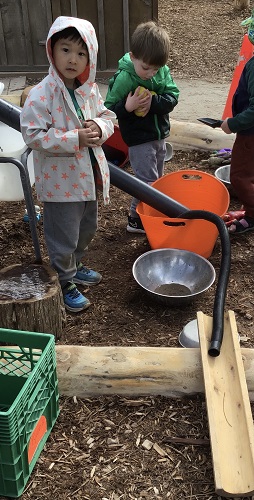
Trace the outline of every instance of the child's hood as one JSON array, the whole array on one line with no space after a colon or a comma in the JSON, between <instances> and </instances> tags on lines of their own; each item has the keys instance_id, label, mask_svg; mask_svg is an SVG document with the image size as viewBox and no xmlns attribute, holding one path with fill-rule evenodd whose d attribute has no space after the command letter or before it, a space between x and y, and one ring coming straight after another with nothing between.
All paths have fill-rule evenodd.
<instances>
[{"instance_id":1,"label":"child's hood","mask_svg":"<svg viewBox=\"0 0 254 500\"><path fill-rule=\"evenodd\" d=\"M54 22L51 27L48 34L46 45L46 50L48 59L50 64L54 66L54 61L52 56L51 43L51 39L52 35L69 27L75 27L80 34L81 38L83 39L87 46L89 54L89 64L86 68L83 74L79 76L79 80L82 86L86 81L91 88L89 84L94 83L96 75L96 66L97 60L98 44L96 35L95 30L93 26L89 21L77 18L65 16L59 16Z\"/></svg>"},{"instance_id":2,"label":"child's hood","mask_svg":"<svg viewBox=\"0 0 254 500\"><path fill-rule=\"evenodd\" d=\"M129 53L126 53L119 61L118 66L120 70L124 70L133 75L137 76L135 71L133 63L131 60Z\"/></svg>"},{"instance_id":3,"label":"child's hood","mask_svg":"<svg viewBox=\"0 0 254 500\"><path fill-rule=\"evenodd\" d=\"M161 84L161 82L165 80L165 76L164 69L166 66L159 68L156 74L148 80L147 79L145 80L139 77L136 72L135 69L134 65L130 57L130 53L128 52L119 60L118 65L118 69L124 71L126 71L131 77L132 81L135 81L137 85L141 85L151 90L153 90L153 85L156 84L156 85Z\"/></svg>"}]
</instances>

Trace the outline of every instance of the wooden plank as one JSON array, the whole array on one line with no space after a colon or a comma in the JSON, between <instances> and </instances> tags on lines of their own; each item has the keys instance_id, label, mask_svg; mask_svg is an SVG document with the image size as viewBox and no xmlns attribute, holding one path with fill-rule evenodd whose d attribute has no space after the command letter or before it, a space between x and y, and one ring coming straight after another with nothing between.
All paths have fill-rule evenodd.
<instances>
[{"instance_id":1,"label":"wooden plank","mask_svg":"<svg viewBox=\"0 0 254 500\"><path fill-rule=\"evenodd\" d=\"M198 322L201 356L205 388L207 411L208 415L216 492L218 495L234 497L249 496L254 493L254 430L251 410L238 336L237 328L233 311L229 311L225 316L223 341L219 357L211 357L208 353L212 330L212 319L201 312L198 313Z\"/></svg>"},{"instance_id":2,"label":"wooden plank","mask_svg":"<svg viewBox=\"0 0 254 500\"><path fill-rule=\"evenodd\" d=\"M53 20L54 20L61 15L63 15L61 9L61 0L51 0L52 10L52 14Z\"/></svg>"},{"instance_id":3,"label":"wooden plank","mask_svg":"<svg viewBox=\"0 0 254 500\"><path fill-rule=\"evenodd\" d=\"M51 0L45 0L45 9L47 21L47 23L49 27L51 26L53 21L52 18L52 17Z\"/></svg>"},{"instance_id":4,"label":"wooden plank","mask_svg":"<svg viewBox=\"0 0 254 500\"><path fill-rule=\"evenodd\" d=\"M97 0L98 18L98 27L99 31L98 38L99 49L100 61L100 69L104 71L107 67L106 51L105 32L105 22L104 5L104 1L102 0Z\"/></svg>"},{"instance_id":5,"label":"wooden plank","mask_svg":"<svg viewBox=\"0 0 254 500\"><path fill-rule=\"evenodd\" d=\"M6 46L3 23L2 14L1 9L0 12L0 38L1 52L0 57L1 65L7 66L8 62Z\"/></svg>"},{"instance_id":6,"label":"wooden plank","mask_svg":"<svg viewBox=\"0 0 254 500\"><path fill-rule=\"evenodd\" d=\"M76 0L70 0L71 12L71 16L74 17L78 17L77 14L77 4Z\"/></svg>"},{"instance_id":7,"label":"wooden plank","mask_svg":"<svg viewBox=\"0 0 254 500\"><path fill-rule=\"evenodd\" d=\"M156 20L154 21L158 21L158 0L152 0L152 14L151 19Z\"/></svg>"},{"instance_id":8,"label":"wooden plank","mask_svg":"<svg viewBox=\"0 0 254 500\"><path fill-rule=\"evenodd\" d=\"M117 2L114 0L104 0L104 15L106 50L106 61L107 65L106 68L102 68L108 70L117 69L119 59L123 56L124 52L124 30L127 29L123 22L123 0L118 0ZM133 8L135 9L136 0L133 3ZM97 67L98 71L102 71L101 67Z\"/></svg>"},{"instance_id":9,"label":"wooden plank","mask_svg":"<svg viewBox=\"0 0 254 500\"><path fill-rule=\"evenodd\" d=\"M123 27L124 47L124 52L128 52L130 49L129 29L129 0L123 0Z\"/></svg>"},{"instance_id":10,"label":"wooden plank","mask_svg":"<svg viewBox=\"0 0 254 500\"><path fill-rule=\"evenodd\" d=\"M23 20L23 8L25 8L25 4L21 4L21 0L18 1L14 0L8 0L8 2L4 2L4 6L1 10L2 27L5 39L7 60L8 67L17 62L21 65L25 66L27 63L27 55L26 53L27 49L26 42L26 38L30 35L25 32ZM26 0L22 0L23 2Z\"/></svg>"},{"instance_id":11,"label":"wooden plank","mask_svg":"<svg viewBox=\"0 0 254 500\"><path fill-rule=\"evenodd\" d=\"M34 61L33 60L33 53L32 48L31 33L29 20L28 7L27 0L21 0L21 9L23 22L24 32L26 36L25 37L26 56L28 65L32 65Z\"/></svg>"},{"instance_id":12,"label":"wooden plank","mask_svg":"<svg viewBox=\"0 0 254 500\"><path fill-rule=\"evenodd\" d=\"M51 6L49 0L36 0L36 2L29 1L28 9L24 18L24 23L26 23L29 31L28 35L28 39L30 42L30 47L31 53L27 65L29 66L33 65L38 69L43 65L48 64L45 48L40 42L45 40L47 36L50 27L52 23ZM43 15L38 15L38 13L42 13L43 11ZM21 0L24 2L26 0Z\"/></svg>"},{"instance_id":13,"label":"wooden plank","mask_svg":"<svg viewBox=\"0 0 254 500\"><path fill-rule=\"evenodd\" d=\"M71 0L60 0L61 7L61 11L60 15L65 16L71 16ZM90 5L90 0L89 3Z\"/></svg>"},{"instance_id":14,"label":"wooden plank","mask_svg":"<svg viewBox=\"0 0 254 500\"><path fill-rule=\"evenodd\" d=\"M162 395L170 397L178 397L197 394L204 394L204 385L200 349L170 348L159 347L85 346L56 345L57 367L60 391L62 395L84 398L91 396L120 394L129 396ZM254 349L241 348L250 400L254 401Z\"/></svg>"}]
</instances>

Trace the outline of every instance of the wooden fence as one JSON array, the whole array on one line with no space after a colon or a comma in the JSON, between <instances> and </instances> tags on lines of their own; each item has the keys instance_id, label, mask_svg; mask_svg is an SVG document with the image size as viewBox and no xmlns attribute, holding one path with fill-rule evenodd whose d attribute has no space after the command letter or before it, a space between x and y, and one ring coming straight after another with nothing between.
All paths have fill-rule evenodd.
<instances>
[{"instance_id":1,"label":"wooden fence","mask_svg":"<svg viewBox=\"0 0 254 500\"><path fill-rule=\"evenodd\" d=\"M129 37L139 22L158 18L158 0L0 0L0 73L4 75L16 73L33 74L42 74L47 72L48 62L45 51L45 41L50 27L55 18L61 15L69 15L89 20L94 25L98 38L99 46L97 76L107 77L116 69L118 60L129 48Z\"/></svg>"}]
</instances>

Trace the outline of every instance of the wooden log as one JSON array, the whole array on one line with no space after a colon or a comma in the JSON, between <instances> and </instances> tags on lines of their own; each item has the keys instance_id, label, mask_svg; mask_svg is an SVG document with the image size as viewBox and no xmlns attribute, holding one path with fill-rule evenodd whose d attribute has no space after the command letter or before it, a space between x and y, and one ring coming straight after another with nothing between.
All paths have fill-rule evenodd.
<instances>
[{"instance_id":1,"label":"wooden log","mask_svg":"<svg viewBox=\"0 0 254 500\"><path fill-rule=\"evenodd\" d=\"M20 95L12 94L6 94L8 95L2 94L0 98L10 103L15 105L20 106L21 101L21 97Z\"/></svg>"},{"instance_id":2,"label":"wooden log","mask_svg":"<svg viewBox=\"0 0 254 500\"><path fill-rule=\"evenodd\" d=\"M57 340L61 337L63 325L66 319L66 315L61 290L56 273L48 266L44 264L40 265L35 264L24 266L18 264L3 268L0 272L0 324L2 328L54 334Z\"/></svg>"},{"instance_id":3,"label":"wooden log","mask_svg":"<svg viewBox=\"0 0 254 500\"><path fill-rule=\"evenodd\" d=\"M232 149L235 138L235 134L226 134L219 128L213 129L203 124L179 121L171 119L170 121L171 125L170 135L168 140L172 144L174 149L191 149L212 151L215 150L219 150L223 148L227 148Z\"/></svg>"},{"instance_id":4,"label":"wooden log","mask_svg":"<svg viewBox=\"0 0 254 500\"><path fill-rule=\"evenodd\" d=\"M23 91L21 95L20 103L21 107L23 107L28 95L30 91L34 86L30 86L26 87Z\"/></svg>"},{"instance_id":5,"label":"wooden log","mask_svg":"<svg viewBox=\"0 0 254 500\"><path fill-rule=\"evenodd\" d=\"M200 348L174 348L154 347L86 346L60 345L56 344L56 348L58 380L60 393L66 396L76 396L81 398L94 397L101 395L118 395L135 397L159 395L175 398L204 393L204 387ZM250 400L254 401L254 350L249 348L242 348L241 350Z\"/></svg>"}]
</instances>

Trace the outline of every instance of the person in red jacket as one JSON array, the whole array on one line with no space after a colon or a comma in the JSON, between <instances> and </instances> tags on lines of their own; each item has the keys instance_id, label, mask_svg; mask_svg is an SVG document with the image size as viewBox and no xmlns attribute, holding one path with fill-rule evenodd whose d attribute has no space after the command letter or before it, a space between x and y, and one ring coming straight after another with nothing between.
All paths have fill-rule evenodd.
<instances>
[{"instance_id":1,"label":"person in red jacket","mask_svg":"<svg viewBox=\"0 0 254 500\"><path fill-rule=\"evenodd\" d=\"M232 150L231 156L230 179L231 183L238 198L242 204L242 208L246 214L239 220L234 220L228 228L229 234L241 234L250 231L254 231L254 56L246 64L241 75L237 88L232 101L232 118L226 118L221 125L222 130L227 134L236 133L236 138ZM248 38L254 46L254 9L251 17L241 23L248 26Z\"/></svg>"}]
</instances>

